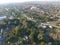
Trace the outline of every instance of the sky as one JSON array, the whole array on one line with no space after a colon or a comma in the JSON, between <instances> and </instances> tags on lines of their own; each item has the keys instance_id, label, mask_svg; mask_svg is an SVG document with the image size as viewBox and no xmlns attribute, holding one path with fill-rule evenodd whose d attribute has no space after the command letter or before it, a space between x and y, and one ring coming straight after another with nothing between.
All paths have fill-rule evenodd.
<instances>
[{"instance_id":1,"label":"sky","mask_svg":"<svg viewBox=\"0 0 60 45\"><path fill-rule=\"evenodd\" d=\"M32 1L60 1L60 0L0 0L0 4L9 3L21 2L25 2Z\"/></svg>"}]
</instances>

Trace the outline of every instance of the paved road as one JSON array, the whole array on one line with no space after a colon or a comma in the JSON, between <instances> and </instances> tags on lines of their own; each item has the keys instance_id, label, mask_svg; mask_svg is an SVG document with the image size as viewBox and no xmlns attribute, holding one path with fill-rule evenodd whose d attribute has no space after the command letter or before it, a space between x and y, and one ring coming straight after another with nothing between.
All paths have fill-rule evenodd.
<instances>
[{"instance_id":1,"label":"paved road","mask_svg":"<svg viewBox=\"0 0 60 45\"><path fill-rule=\"evenodd\" d=\"M60 27L58 26L53 25L46 23L42 23L43 25L52 26L56 28L60 29Z\"/></svg>"}]
</instances>

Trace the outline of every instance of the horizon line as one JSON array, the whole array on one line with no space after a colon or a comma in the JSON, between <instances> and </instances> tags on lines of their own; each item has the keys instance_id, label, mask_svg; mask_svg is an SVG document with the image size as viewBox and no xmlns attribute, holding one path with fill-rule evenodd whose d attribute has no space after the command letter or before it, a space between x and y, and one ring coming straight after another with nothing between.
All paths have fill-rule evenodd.
<instances>
[{"instance_id":1,"label":"horizon line","mask_svg":"<svg viewBox=\"0 0 60 45\"><path fill-rule=\"evenodd\" d=\"M23 2L10 2L4 3L0 3L0 6L2 4L6 4L17 3L23 3L34 2L60 2L60 1L27 1Z\"/></svg>"}]
</instances>

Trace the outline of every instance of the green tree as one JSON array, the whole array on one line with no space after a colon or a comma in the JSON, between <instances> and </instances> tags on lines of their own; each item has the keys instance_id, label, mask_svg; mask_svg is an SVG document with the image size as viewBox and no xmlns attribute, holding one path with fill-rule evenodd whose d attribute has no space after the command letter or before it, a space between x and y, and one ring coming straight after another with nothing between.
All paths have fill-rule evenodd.
<instances>
[{"instance_id":1,"label":"green tree","mask_svg":"<svg viewBox=\"0 0 60 45\"><path fill-rule=\"evenodd\" d=\"M43 38L43 34L38 34L37 38L40 40L44 39Z\"/></svg>"}]
</instances>

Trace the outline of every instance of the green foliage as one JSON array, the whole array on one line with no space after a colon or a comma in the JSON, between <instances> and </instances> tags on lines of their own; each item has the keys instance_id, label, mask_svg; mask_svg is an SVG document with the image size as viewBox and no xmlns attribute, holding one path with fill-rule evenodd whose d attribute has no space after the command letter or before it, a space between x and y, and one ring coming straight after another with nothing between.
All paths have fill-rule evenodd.
<instances>
[{"instance_id":1,"label":"green foliage","mask_svg":"<svg viewBox=\"0 0 60 45\"><path fill-rule=\"evenodd\" d=\"M45 42L41 42L40 45L45 45Z\"/></svg>"},{"instance_id":2,"label":"green foliage","mask_svg":"<svg viewBox=\"0 0 60 45\"><path fill-rule=\"evenodd\" d=\"M43 40L43 36L45 35L41 34L38 34L38 37L36 37L40 40Z\"/></svg>"},{"instance_id":3,"label":"green foliage","mask_svg":"<svg viewBox=\"0 0 60 45\"><path fill-rule=\"evenodd\" d=\"M39 12L36 11L35 10L30 10L29 8L24 8L26 6L24 5L24 7L23 7L23 5L19 7L19 9L16 10L13 7L11 9L9 8L9 11L7 11L9 15L7 16L10 17L10 16L14 16L14 19L10 19L8 18L6 20L5 19L3 21L6 24L4 26L1 26L5 28L4 26L6 25L6 26L14 27L11 29L12 30L8 32L6 37L6 42L5 45L9 45L9 44L7 44L8 43L8 40L10 42L10 45L18 45L18 42L19 42L19 44L21 44L21 45L60 45L60 41L59 41L59 38L57 39L57 37L59 37L58 32L56 32L56 28L53 28L53 27L52 28L49 28L49 26L48 25L46 25L46 28L43 28L44 25L41 25L41 23L46 23L51 21L55 21L55 18L57 21L58 17L54 17L53 15L51 16L51 14L50 14L50 10L48 9L43 11L42 13L39 11ZM49 14L46 13L48 11ZM53 18L51 18L52 16ZM33 22L32 20L34 20ZM24 36L27 36L27 37ZM56 40L53 40L56 39ZM18 7L16 6L16 7ZM20 8L21 7L21 9ZM42 14L42 13L44 13ZM27 37L29 37L27 38ZM35 5L34 6L35 6ZM28 6L27 6L28 7ZM38 6L39 7L39 6ZM48 6L49 7L49 6ZM55 10L55 9L54 9ZM45 11L46 11L46 12ZM56 11L55 11L56 12ZM30 20L29 19L30 19ZM59 23L58 23L59 24ZM52 33L52 34L51 34ZM56 35L55 35L56 34ZM58 41L57 40L58 40ZM4 45L4 44L3 45Z\"/></svg>"}]
</instances>

